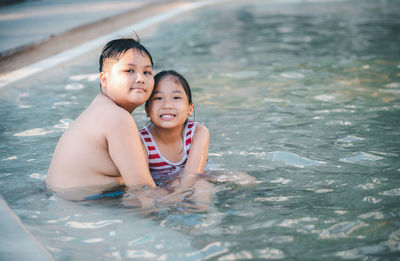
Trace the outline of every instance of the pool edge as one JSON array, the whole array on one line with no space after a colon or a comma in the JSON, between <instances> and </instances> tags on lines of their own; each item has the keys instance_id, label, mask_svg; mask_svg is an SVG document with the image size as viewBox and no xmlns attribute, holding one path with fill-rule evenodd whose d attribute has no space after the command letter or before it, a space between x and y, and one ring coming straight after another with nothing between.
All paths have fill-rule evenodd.
<instances>
[{"instance_id":1,"label":"pool edge","mask_svg":"<svg viewBox=\"0 0 400 261\"><path fill-rule=\"evenodd\" d=\"M4 199L0 195L0 226L2 233L0 240L0 260L55 260L54 258L45 248L28 230L22 223L18 216L12 211Z\"/></svg>"}]
</instances>

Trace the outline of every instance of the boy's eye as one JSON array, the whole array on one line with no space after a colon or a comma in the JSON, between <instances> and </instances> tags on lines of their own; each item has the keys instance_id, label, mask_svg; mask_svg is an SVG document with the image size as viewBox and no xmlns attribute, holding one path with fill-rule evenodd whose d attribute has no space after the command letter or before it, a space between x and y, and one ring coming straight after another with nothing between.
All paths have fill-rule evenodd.
<instances>
[{"instance_id":1,"label":"boy's eye","mask_svg":"<svg viewBox=\"0 0 400 261\"><path fill-rule=\"evenodd\" d=\"M174 99L181 99L183 98L179 96L175 96L175 97L172 98Z\"/></svg>"},{"instance_id":2,"label":"boy's eye","mask_svg":"<svg viewBox=\"0 0 400 261\"><path fill-rule=\"evenodd\" d=\"M162 100L162 97L154 97L153 100Z\"/></svg>"}]
</instances>

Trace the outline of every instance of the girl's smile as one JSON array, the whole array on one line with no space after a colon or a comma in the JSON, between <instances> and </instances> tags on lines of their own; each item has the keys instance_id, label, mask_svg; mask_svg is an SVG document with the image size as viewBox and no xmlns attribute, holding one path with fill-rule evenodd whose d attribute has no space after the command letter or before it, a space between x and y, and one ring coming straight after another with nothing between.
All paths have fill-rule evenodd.
<instances>
[{"instance_id":1,"label":"girl's smile","mask_svg":"<svg viewBox=\"0 0 400 261\"><path fill-rule=\"evenodd\" d=\"M172 120L175 116L176 118L176 114L164 113L166 114L161 114L160 117L161 119L166 120Z\"/></svg>"}]
</instances>

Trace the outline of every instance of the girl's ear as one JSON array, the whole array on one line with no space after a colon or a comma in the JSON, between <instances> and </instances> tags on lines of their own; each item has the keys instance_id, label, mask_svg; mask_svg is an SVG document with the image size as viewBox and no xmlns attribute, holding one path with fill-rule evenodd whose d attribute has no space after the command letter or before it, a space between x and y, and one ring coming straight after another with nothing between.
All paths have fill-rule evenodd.
<instances>
[{"instance_id":1,"label":"girl's ear","mask_svg":"<svg viewBox=\"0 0 400 261\"><path fill-rule=\"evenodd\" d=\"M193 103L189 105L189 108L188 115L191 116L193 115L194 106Z\"/></svg>"}]
</instances>

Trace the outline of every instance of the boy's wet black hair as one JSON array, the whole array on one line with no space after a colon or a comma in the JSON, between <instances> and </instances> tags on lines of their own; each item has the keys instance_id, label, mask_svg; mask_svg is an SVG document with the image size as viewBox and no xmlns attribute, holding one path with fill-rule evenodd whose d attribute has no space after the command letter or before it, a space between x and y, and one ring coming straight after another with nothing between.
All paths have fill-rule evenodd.
<instances>
[{"instance_id":1,"label":"boy's wet black hair","mask_svg":"<svg viewBox=\"0 0 400 261\"><path fill-rule=\"evenodd\" d=\"M121 55L122 55L127 51L131 49L136 50L138 50L142 55L147 56L148 56L151 62L152 67L153 65L153 61L151 56L148 50L141 44L140 45L140 40L137 36L137 39L130 38L126 38L116 39L109 42L105 45L102 51L101 55L99 59L99 71L102 72L103 70L104 62L109 59L116 60L117 62Z\"/></svg>"},{"instance_id":2,"label":"boy's wet black hair","mask_svg":"<svg viewBox=\"0 0 400 261\"><path fill-rule=\"evenodd\" d=\"M173 70L167 70L159 72L155 75L154 80L154 87L151 95L149 99L145 102L145 107L148 112L150 108L150 102L156 90L156 88L159 82L163 79L167 77L173 77L177 80L184 90L188 99L189 105L193 103L192 98L190 86L187 81L182 75L177 72Z\"/></svg>"}]
</instances>

